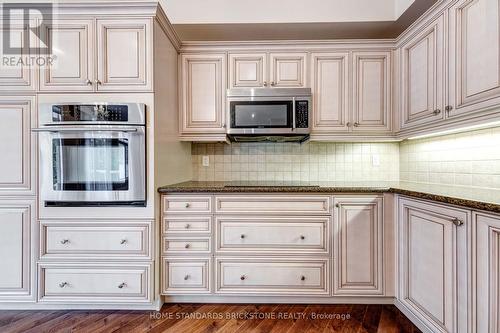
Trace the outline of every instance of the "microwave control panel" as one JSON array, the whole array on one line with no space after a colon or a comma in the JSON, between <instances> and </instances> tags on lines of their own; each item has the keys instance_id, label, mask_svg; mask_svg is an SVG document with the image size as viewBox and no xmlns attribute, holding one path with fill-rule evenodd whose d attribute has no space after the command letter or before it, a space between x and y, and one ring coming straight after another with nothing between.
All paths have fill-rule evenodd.
<instances>
[{"instance_id":1,"label":"microwave control panel","mask_svg":"<svg viewBox=\"0 0 500 333\"><path fill-rule=\"evenodd\" d=\"M297 100L299 101L295 101L295 113L296 128L308 128L309 126L309 108L308 101L306 100Z\"/></svg>"}]
</instances>

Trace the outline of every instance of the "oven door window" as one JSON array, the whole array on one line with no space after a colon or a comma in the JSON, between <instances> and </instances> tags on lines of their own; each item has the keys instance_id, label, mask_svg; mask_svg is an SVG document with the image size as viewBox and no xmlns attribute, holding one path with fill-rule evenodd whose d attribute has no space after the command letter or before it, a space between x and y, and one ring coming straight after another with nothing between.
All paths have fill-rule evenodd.
<instances>
[{"instance_id":1,"label":"oven door window","mask_svg":"<svg viewBox=\"0 0 500 333\"><path fill-rule=\"evenodd\" d=\"M52 140L53 146L53 189L57 191L125 191L129 189L128 158L128 139L119 138L60 138Z\"/></svg>"},{"instance_id":2,"label":"oven door window","mask_svg":"<svg viewBox=\"0 0 500 333\"><path fill-rule=\"evenodd\" d=\"M230 104L230 108L231 128L292 128L292 112L293 106L292 101L232 101Z\"/></svg>"}]
</instances>

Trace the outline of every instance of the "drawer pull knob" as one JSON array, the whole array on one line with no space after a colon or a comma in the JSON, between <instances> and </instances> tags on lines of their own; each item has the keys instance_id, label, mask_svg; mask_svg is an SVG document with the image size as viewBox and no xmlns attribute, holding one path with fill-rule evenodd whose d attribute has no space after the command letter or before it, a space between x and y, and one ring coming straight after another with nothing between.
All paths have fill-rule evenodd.
<instances>
[{"instance_id":1,"label":"drawer pull knob","mask_svg":"<svg viewBox=\"0 0 500 333\"><path fill-rule=\"evenodd\" d=\"M301 240L304 240L305 238L304 234L303 236L302 234L300 237Z\"/></svg>"},{"instance_id":2,"label":"drawer pull knob","mask_svg":"<svg viewBox=\"0 0 500 333\"><path fill-rule=\"evenodd\" d=\"M461 226L465 223L463 221L457 218L455 218L451 221L457 226Z\"/></svg>"},{"instance_id":3,"label":"drawer pull knob","mask_svg":"<svg viewBox=\"0 0 500 333\"><path fill-rule=\"evenodd\" d=\"M69 283L65 282L61 282L59 285L60 288L63 288L69 285Z\"/></svg>"},{"instance_id":4,"label":"drawer pull knob","mask_svg":"<svg viewBox=\"0 0 500 333\"><path fill-rule=\"evenodd\" d=\"M307 280L306 279L306 277L305 276L301 276L300 280L303 281Z\"/></svg>"},{"instance_id":5,"label":"drawer pull knob","mask_svg":"<svg viewBox=\"0 0 500 333\"><path fill-rule=\"evenodd\" d=\"M69 243L69 239L64 239L59 242L62 244L68 244Z\"/></svg>"},{"instance_id":6,"label":"drawer pull knob","mask_svg":"<svg viewBox=\"0 0 500 333\"><path fill-rule=\"evenodd\" d=\"M185 208L188 208L192 205L190 203L186 203L185 206Z\"/></svg>"},{"instance_id":7,"label":"drawer pull knob","mask_svg":"<svg viewBox=\"0 0 500 333\"><path fill-rule=\"evenodd\" d=\"M337 203L336 202L335 207L339 208L341 206L339 205L341 204Z\"/></svg>"},{"instance_id":8,"label":"drawer pull knob","mask_svg":"<svg viewBox=\"0 0 500 333\"><path fill-rule=\"evenodd\" d=\"M243 274L240 278L241 281L242 279L242 281L246 279L246 278Z\"/></svg>"},{"instance_id":9,"label":"drawer pull knob","mask_svg":"<svg viewBox=\"0 0 500 333\"><path fill-rule=\"evenodd\" d=\"M122 243L122 245L128 242L127 241L126 239L122 239L120 242L121 245Z\"/></svg>"},{"instance_id":10,"label":"drawer pull knob","mask_svg":"<svg viewBox=\"0 0 500 333\"><path fill-rule=\"evenodd\" d=\"M358 127L359 125L358 121L357 123L356 121L354 124L354 127Z\"/></svg>"},{"instance_id":11,"label":"drawer pull knob","mask_svg":"<svg viewBox=\"0 0 500 333\"><path fill-rule=\"evenodd\" d=\"M190 248L190 244L185 244L185 248L187 249Z\"/></svg>"},{"instance_id":12,"label":"drawer pull knob","mask_svg":"<svg viewBox=\"0 0 500 333\"><path fill-rule=\"evenodd\" d=\"M118 287L119 289L123 289L126 285L126 283L122 282L124 283L119 284Z\"/></svg>"},{"instance_id":13,"label":"drawer pull knob","mask_svg":"<svg viewBox=\"0 0 500 333\"><path fill-rule=\"evenodd\" d=\"M186 224L185 227L185 229L189 229L190 228L190 224Z\"/></svg>"},{"instance_id":14,"label":"drawer pull knob","mask_svg":"<svg viewBox=\"0 0 500 333\"><path fill-rule=\"evenodd\" d=\"M190 276L189 275L185 275L184 280L188 280Z\"/></svg>"},{"instance_id":15,"label":"drawer pull knob","mask_svg":"<svg viewBox=\"0 0 500 333\"><path fill-rule=\"evenodd\" d=\"M439 115L441 112L441 110L439 109L437 109L433 111L434 116L435 115Z\"/></svg>"},{"instance_id":16,"label":"drawer pull knob","mask_svg":"<svg viewBox=\"0 0 500 333\"><path fill-rule=\"evenodd\" d=\"M243 234L241 234L240 238L243 239L245 238L245 235Z\"/></svg>"}]
</instances>

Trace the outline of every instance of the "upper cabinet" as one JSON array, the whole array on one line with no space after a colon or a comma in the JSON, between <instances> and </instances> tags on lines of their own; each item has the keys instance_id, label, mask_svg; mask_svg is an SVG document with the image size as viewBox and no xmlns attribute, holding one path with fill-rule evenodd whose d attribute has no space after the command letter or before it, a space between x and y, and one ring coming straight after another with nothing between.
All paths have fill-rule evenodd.
<instances>
[{"instance_id":1,"label":"upper cabinet","mask_svg":"<svg viewBox=\"0 0 500 333\"><path fill-rule=\"evenodd\" d=\"M115 91L152 91L152 42L151 21L147 19L136 19L128 21L123 19L71 20L60 19L41 26L41 32L49 42L55 56L54 62L40 68L40 91L64 92L75 91L98 91L102 92Z\"/></svg>"},{"instance_id":2,"label":"upper cabinet","mask_svg":"<svg viewBox=\"0 0 500 333\"><path fill-rule=\"evenodd\" d=\"M263 52L259 53L229 53L229 66L230 88L249 87L307 87L307 53L303 52L298 53L292 52L268 53Z\"/></svg>"},{"instance_id":3,"label":"upper cabinet","mask_svg":"<svg viewBox=\"0 0 500 333\"><path fill-rule=\"evenodd\" d=\"M0 64L0 91L33 91L36 89L35 70L30 64L29 62L18 61L18 56L30 58L31 56L29 48L24 41L29 35L29 28L27 23L19 21L12 21L9 32L3 31L0 26L0 53L3 57L3 61ZM3 48L7 41L5 39L8 36L13 55Z\"/></svg>"},{"instance_id":4,"label":"upper cabinet","mask_svg":"<svg viewBox=\"0 0 500 333\"><path fill-rule=\"evenodd\" d=\"M204 134L212 135L217 134L223 134L217 136L216 140L225 136L225 119L224 115L225 105L226 77L226 54L183 54L180 58L180 81L181 109L180 126L181 136L188 138L195 133L198 139L203 140Z\"/></svg>"},{"instance_id":5,"label":"upper cabinet","mask_svg":"<svg viewBox=\"0 0 500 333\"><path fill-rule=\"evenodd\" d=\"M444 59L444 15L441 15L425 29L414 36L410 39L401 47L402 77L401 97L402 101L402 128L421 124L430 123L444 118L444 75L445 71L443 67Z\"/></svg>"},{"instance_id":6,"label":"upper cabinet","mask_svg":"<svg viewBox=\"0 0 500 333\"><path fill-rule=\"evenodd\" d=\"M495 107L500 104L500 61L499 0L460 0L449 10L450 16L450 100L449 117L465 115Z\"/></svg>"},{"instance_id":7,"label":"upper cabinet","mask_svg":"<svg viewBox=\"0 0 500 333\"><path fill-rule=\"evenodd\" d=\"M391 127L391 90L390 79L391 77L390 52L368 51L361 51L359 52L353 52L353 98L352 102L353 108L353 131L390 131Z\"/></svg>"}]
</instances>

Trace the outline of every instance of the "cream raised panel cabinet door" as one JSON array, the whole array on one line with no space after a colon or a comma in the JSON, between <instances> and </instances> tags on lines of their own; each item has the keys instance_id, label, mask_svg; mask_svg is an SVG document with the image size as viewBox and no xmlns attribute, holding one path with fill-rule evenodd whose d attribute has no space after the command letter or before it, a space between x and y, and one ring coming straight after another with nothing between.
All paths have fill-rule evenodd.
<instances>
[{"instance_id":1,"label":"cream raised panel cabinet door","mask_svg":"<svg viewBox=\"0 0 500 333\"><path fill-rule=\"evenodd\" d=\"M35 195L36 141L36 135L31 133L31 128L36 126L34 103L34 97L26 97L0 96L0 154L2 161L0 164L0 195L12 195L23 194Z\"/></svg>"},{"instance_id":2,"label":"cream raised panel cabinet door","mask_svg":"<svg viewBox=\"0 0 500 333\"><path fill-rule=\"evenodd\" d=\"M358 51L353 53L353 131L378 132L387 132L391 130L391 59L390 52L382 51Z\"/></svg>"},{"instance_id":3,"label":"cream raised panel cabinet door","mask_svg":"<svg viewBox=\"0 0 500 333\"><path fill-rule=\"evenodd\" d=\"M190 133L225 133L224 122L225 90L226 90L226 54L183 54L181 57L181 96L182 100L181 115L181 130L183 134Z\"/></svg>"},{"instance_id":4,"label":"cream raised panel cabinet door","mask_svg":"<svg viewBox=\"0 0 500 333\"><path fill-rule=\"evenodd\" d=\"M270 85L274 87L307 87L307 53L270 53L269 57L270 61Z\"/></svg>"},{"instance_id":5,"label":"cream raised panel cabinet door","mask_svg":"<svg viewBox=\"0 0 500 333\"><path fill-rule=\"evenodd\" d=\"M402 129L443 119L445 114L444 105L444 52L443 48L444 44L444 15L441 15L428 27L419 33L402 46L401 50L402 54L402 109L403 113L402 122Z\"/></svg>"},{"instance_id":6,"label":"cream raised panel cabinet door","mask_svg":"<svg viewBox=\"0 0 500 333\"><path fill-rule=\"evenodd\" d=\"M249 87L266 87L269 83L267 77L267 53L250 53L248 54L229 54L229 68L230 88Z\"/></svg>"},{"instance_id":7,"label":"cream raised panel cabinet door","mask_svg":"<svg viewBox=\"0 0 500 333\"><path fill-rule=\"evenodd\" d=\"M33 278L33 248L31 242L35 225L34 218L34 213L35 201L19 199L0 199L0 254L0 265L2 269L0 276L0 301L34 301L35 296L33 290L34 279Z\"/></svg>"},{"instance_id":8,"label":"cream raised panel cabinet door","mask_svg":"<svg viewBox=\"0 0 500 333\"><path fill-rule=\"evenodd\" d=\"M29 48L25 45L24 41L29 35L29 29L28 24L20 21L12 21L9 32L5 31L0 26L0 53L2 56L2 60L0 63L0 91L33 91L36 89L35 70L30 64L23 61L19 61L19 56L30 58ZM12 50L16 54L11 54L6 50L4 48L4 43L7 43L6 37L8 36ZM20 54L16 53L20 50ZM32 42L32 47L35 47Z\"/></svg>"},{"instance_id":9,"label":"cream raised panel cabinet door","mask_svg":"<svg viewBox=\"0 0 500 333\"><path fill-rule=\"evenodd\" d=\"M58 20L53 23L41 25L41 30L42 38L48 41L55 58L52 64L48 64L40 68L40 91L47 91L55 90L60 91L93 91L95 86L94 81L94 20Z\"/></svg>"},{"instance_id":10,"label":"cream raised panel cabinet door","mask_svg":"<svg viewBox=\"0 0 500 333\"><path fill-rule=\"evenodd\" d=\"M151 19L97 19L97 80L95 83L99 91L121 91L125 90L136 91L152 91L152 65L153 60L152 55L152 44Z\"/></svg>"},{"instance_id":11,"label":"cream raised panel cabinet door","mask_svg":"<svg viewBox=\"0 0 500 333\"><path fill-rule=\"evenodd\" d=\"M398 221L399 237L399 292L398 299L406 308L429 327L431 331L442 332L464 333L469 332L468 327L467 313L469 313L468 304L467 260L468 256L467 243L467 229L470 223L470 212L436 204L401 198L399 202L399 217Z\"/></svg>"},{"instance_id":12,"label":"cream raised panel cabinet door","mask_svg":"<svg viewBox=\"0 0 500 333\"><path fill-rule=\"evenodd\" d=\"M447 115L451 116L466 115L498 106L500 102L500 59L499 0L460 0L450 10L450 101L453 108Z\"/></svg>"},{"instance_id":13,"label":"cream raised panel cabinet door","mask_svg":"<svg viewBox=\"0 0 500 333\"><path fill-rule=\"evenodd\" d=\"M472 242L473 252L473 271L476 277L475 286L473 286L474 303L474 327L472 331L478 333L483 332L496 333L500 333L500 300L499 296L500 288L500 216L481 213L473 213L473 238Z\"/></svg>"},{"instance_id":14,"label":"cream raised panel cabinet door","mask_svg":"<svg viewBox=\"0 0 500 333\"><path fill-rule=\"evenodd\" d=\"M375 196L368 196L364 197L335 197L334 202L334 279L333 294L345 296L350 295L356 296L365 295L383 295L384 290L383 283L383 198Z\"/></svg>"},{"instance_id":15,"label":"cream raised panel cabinet door","mask_svg":"<svg viewBox=\"0 0 500 333\"><path fill-rule=\"evenodd\" d=\"M323 133L328 134L334 131L348 131L349 111L349 69L348 64L349 54L346 52L336 52L334 53L314 53L311 55L312 61L312 80L313 106L313 119L312 130L314 134L318 134Z\"/></svg>"}]
</instances>

